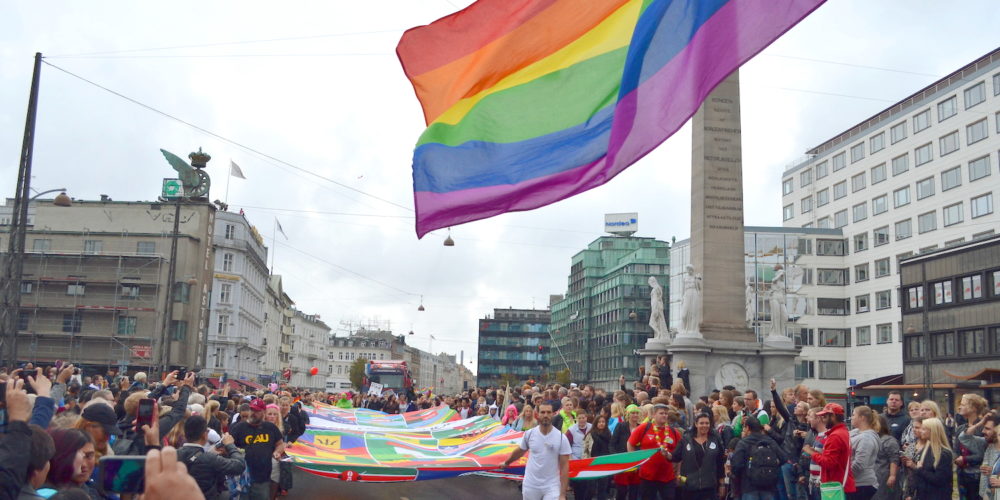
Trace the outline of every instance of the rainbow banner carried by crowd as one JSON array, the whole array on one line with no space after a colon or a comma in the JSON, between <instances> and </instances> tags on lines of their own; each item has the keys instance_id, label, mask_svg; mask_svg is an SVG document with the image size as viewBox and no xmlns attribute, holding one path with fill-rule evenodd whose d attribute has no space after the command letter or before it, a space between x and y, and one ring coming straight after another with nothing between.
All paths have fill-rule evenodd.
<instances>
[{"instance_id":1,"label":"rainbow banner carried by crowd","mask_svg":"<svg viewBox=\"0 0 1000 500\"><path fill-rule=\"evenodd\" d=\"M414 148L413 165L417 234L508 212L538 208L604 184L670 137L693 115L711 90L741 65L822 4L824 0L482 0L429 25L408 29L397 46L397 54L421 104L428 127Z\"/></svg>"},{"instance_id":2,"label":"rainbow banner carried by crowd","mask_svg":"<svg viewBox=\"0 0 1000 500\"><path fill-rule=\"evenodd\" d=\"M317 403L309 412L310 424L306 433L293 445L285 449L295 466L313 474L343 480L374 482L393 482L449 478L467 474L483 473L515 478L523 475L526 458L503 470L497 468L517 447L523 433L516 431L485 415L462 420L448 406L396 415L390 415L365 409L345 410ZM570 461L569 474L572 480L607 476L635 468L647 460L654 450L634 452Z\"/></svg>"}]
</instances>

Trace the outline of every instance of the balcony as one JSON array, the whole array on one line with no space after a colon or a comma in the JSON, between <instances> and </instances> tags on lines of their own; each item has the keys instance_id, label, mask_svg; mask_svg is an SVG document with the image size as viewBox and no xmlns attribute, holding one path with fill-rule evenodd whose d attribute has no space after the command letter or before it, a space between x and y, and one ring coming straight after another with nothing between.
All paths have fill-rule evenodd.
<instances>
[{"instance_id":1,"label":"balcony","mask_svg":"<svg viewBox=\"0 0 1000 500\"><path fill-rule=\"evenodd\" d=\"M280 330L282 335L291 335L294 333L292 327L290 326L286 326L282 325Z\"/></svg>"},{"instance_id":2,"label":"balcony","mask_svg":"<svg viewBox=\"0 0 1000 500\"><path fill-rule=\"evenodd\" d=\"M288 344L281 344L279 350L280 353L289 354L292 350L290 345Z\"/></svg>"}]
</instances>

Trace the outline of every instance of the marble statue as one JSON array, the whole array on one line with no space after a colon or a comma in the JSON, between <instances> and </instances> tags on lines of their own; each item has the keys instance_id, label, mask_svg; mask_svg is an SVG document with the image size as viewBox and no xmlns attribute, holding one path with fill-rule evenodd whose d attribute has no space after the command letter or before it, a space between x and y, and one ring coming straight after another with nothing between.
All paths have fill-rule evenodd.
<instances>
[{"instance_id":1,"label":"marble statue","mask_svg":"<svg viewBox=\"0 0 1000 500\"><path fill-rule=\"evenodd\" d=\"M651 288L650 296L651 306L651 312L649 321L649 325L654 333L654 338L660 340L669 340L669 331L667 326L664 312L663 289L655 277L650 276L648 282Z\"/></svg>"},{"instance_id":2,"label":"marble statue","mask_svg":"<svg viewBox=\"0 0 1000 500\"><path fill-rule=\"evenodd\" d=\"M683 289L681 311L681 323L679 331L679 336L700 336L699 332L702 314L702 275L694 273L694 267L689 264L686 268L687 275L683 278Z\"/></svg>"},{"instance_id":3,"label":"marble statue","mask_svg":"<svg viewBox=\"0 0 1000 500\"><path fill-rule=\"evenodd\" d=\"M775 267L775 275L771 282L769 293L769 299L771 311L771 324L770 331L768 336L785 338L788 315L786 304L785 281L785 273L780 264Z\"/></svg>"},{"instance_id":4,"label":"marble statue","mask_svg":"<svg viewBox=\"0 0 1000 500\"><path fill-rule=\"evenodd\" d=\"M755 290L752 283L748 282L745 291L745 320L748 326L752 325L755 318Z\"/></svg>"}]
</instances>

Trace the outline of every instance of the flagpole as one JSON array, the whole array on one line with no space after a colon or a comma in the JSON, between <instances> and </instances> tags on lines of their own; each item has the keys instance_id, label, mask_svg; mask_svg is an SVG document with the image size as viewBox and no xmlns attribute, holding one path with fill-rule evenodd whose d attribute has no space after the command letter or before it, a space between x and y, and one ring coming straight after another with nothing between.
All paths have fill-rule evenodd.
<instances>
[{"instance_id":1,"label":"flagpole","mask_svg":"<svg viewBox=\"0 0 1000 500\"><path fill-rule=\"evenodd\" d=\"M230 165L227 177L227 182L224 199L223 202L228 205L228 198L229 190L232 174L232 159L231 161L231 165Z\"/></svg>"},{"instance_id":2,"label":"flagpole","mask_svg":"<svg viewBox=\"0 0 1000 500\"><path fill-rule=\"evenodd\" d=\"M272 233L272 237L271 260L271 274L274 275L274 258L276 250L276 242L277 226L278 222L276 216L274 219L274 225Z\"/></svg>"}]
</instances>

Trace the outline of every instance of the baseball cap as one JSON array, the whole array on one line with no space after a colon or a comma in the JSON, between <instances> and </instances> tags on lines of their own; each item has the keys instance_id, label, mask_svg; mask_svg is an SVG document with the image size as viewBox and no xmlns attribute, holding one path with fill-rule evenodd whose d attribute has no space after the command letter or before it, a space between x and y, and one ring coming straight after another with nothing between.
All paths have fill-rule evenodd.
<instances>
[{"instance_id":1,"label":"baseball cap","mask_svg":"<svg viewBox=\"0 0 1000 500\"><path fill-rule=\"evenodd\" d=\"M100 424L109 436L118 434L117 419L115 412L110 406L102 403L93 404L84 409L81 415L83 419Z\"/></svg>"},{"instance_id":2,"label":"baseball cap","mask_svg":"<svg viewBox=\"0 0 1000 500\"><path fill-rule=\"evenodd\" d=\"M669 410L670 408L670 406L666 404L660 403L658 403L653 406L655 410L661 409L665 409Z\"/></svg>"},{"instance_id":3,"label":"baseball cap","mask_svg":"<svg viewBox=\"0 0 1000 500\"><path fill-rule=\"evenodd\" d=\"M570 387L572 388L576 388L578 385L575 383L570 383Z\"/></svg>"},{"instance_id":4,"label":"baseball cap","mask_svg":"<svg viewBox=\"0 0 1000 500\"><path fill-rule=\"evenodd\" d=\"M266 408L266 404L263 399L258 398L250 401L250 407L251 411L264 411Z\"/></svg>"},{"instance_id":5,"label":"baseball cap","mask_svg":"<svg viewBox=\"0 0 1000 500\"><path fill-rule=\"evenodd\" d=\"M844 409L842 406L836 403L828 403L822 410L816 413L817 416L820 416L830 414L845 415Z\"/></svg>"}]
</instances>

